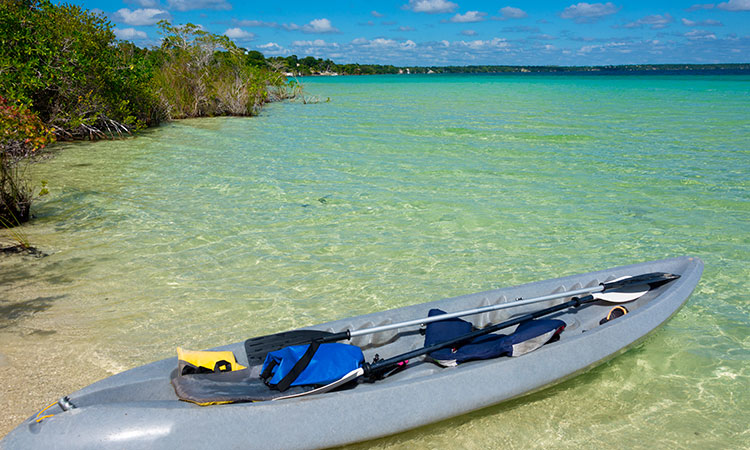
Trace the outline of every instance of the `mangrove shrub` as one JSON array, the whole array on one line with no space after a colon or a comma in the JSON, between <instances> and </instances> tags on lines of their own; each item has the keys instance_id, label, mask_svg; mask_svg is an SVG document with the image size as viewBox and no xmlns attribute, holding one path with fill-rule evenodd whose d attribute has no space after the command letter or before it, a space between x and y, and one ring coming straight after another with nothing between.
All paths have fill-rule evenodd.
<instances>
[{"instance_id":1,"label":"mangrove shrub","mask_svg":"<svg viewBox=\"0 0 750 450\"><path fill-rule=\"evenodd\" d=\"M30 215L30 207L34 192L25 173L28 164L39 149L54 141L54 136L51 130L43 125L40 119L27 108L21 105L9 104L6 99L0 96L0 225L5 228L12 227L28 220Z\"/></svg>"},{"instance_id":2,"label":"mangrove shrub","mask_svg":"<svg viewBox=\"0 0 750 450\"><path fill-rule=\"evenodd\" d=\"M163 38L161 49L154 51L153 57L158 67L154 74L154 89L158 96L161 107L169 118L179 118L222 115L255 115L263 104L276 98L276 89L284 87L285 78L260 64L256 53L247 53L232 42L228 37L209 33L190 23L179 27L162 20L159 24Z\"/></svg>"},{"instance_id":3,"label":"mangrove shrub","mask_svg":"<svg viewBox=\"0 0 750 450\"><path fill-rule=\"evenodd\" d=\"M27 105L61 138L90 138L113 137L159 120L154 111L155 99L150 90L151 69L145 56L128 45L117 42L110 23L101 16L75 5L65 4L54 5L47 0L0 0L0 95Z\"/></svg>"}]
</instances>

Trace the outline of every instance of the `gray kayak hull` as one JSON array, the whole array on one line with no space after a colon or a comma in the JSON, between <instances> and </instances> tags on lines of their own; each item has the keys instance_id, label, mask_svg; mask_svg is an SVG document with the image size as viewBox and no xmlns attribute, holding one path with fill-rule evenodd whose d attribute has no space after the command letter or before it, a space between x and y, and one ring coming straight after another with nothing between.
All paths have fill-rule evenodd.
<instances>
[{"instance_id":1,"label":"gray kayak hull","mask_svg":"<svg viewBox=\"0 0 750 450\"><path fill-rule=\"evenodd\" d=\"M600 326L599 321L612 306L603 302L552 315L566 322L567 327L560 340L518 358L502 358L473 362L447 369L422 361L411 362L407 370L376 383L361 383L352 389L286 400L208 406L203 407L178 400L170 384L170 374L178 365L175 357L136 368L97 382L70 395L70 401L77 407L64 411L58 405L42 414L53 415L38 422L36 415L23 422L0 442L1 448L190 448L208 445L224 448L292 449L299 448L323 448L382 437L463 414L508 400L568 378L619 353L662 324L683 305L699 281L704 264L697 258L682 257L627 266L474 294L331 322L310 328L336 332L348 329L358 329L424 317L432 307L451 312L594 285L620 277L658 271L679 274L679 279L650 292L627 306L631 313ZM362 347L368 361L377 353L386 358L421 346L423 337L413 328L358 337L353 343ZM569 300L565 299L466 317L480 327ZM219 348L233 351L241 364L246 363L242 342Z\"/></svg>"}]
</instances>

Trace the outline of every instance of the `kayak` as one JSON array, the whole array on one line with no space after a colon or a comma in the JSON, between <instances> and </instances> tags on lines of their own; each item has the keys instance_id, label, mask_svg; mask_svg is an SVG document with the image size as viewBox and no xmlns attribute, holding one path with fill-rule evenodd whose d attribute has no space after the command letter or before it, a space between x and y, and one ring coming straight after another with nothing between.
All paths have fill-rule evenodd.
<instances>
[{"instance_id":1,"label":"kayak","mask_svg":"<svg viewBox=\"0 0 750 450\"><path fill-rule=\"evenodd\" d=\"M494 405L567 379L618 354L664 323L684 304L700 280L704 264L697 257L678 257L597 271L457 297L339 320L277 335L260 337L214 349L232 352L242 369L257 376L261 371L260 362L249 354L253 343L276 345L279 336L337 335L352 336L347 342L362 349L366 370L382 366L382 361L398 360L398 367L387 375L368 380L361 369L341 385L284 397L261 382L247 382L279 395L272 401L244 401L203 406L179 399L173 384L178 365L178 358L163 359L107 378L69 395L24 421L0 442L1 449L41 448L80 449L140 448L161 449L205 447L270 449L325 448L383 437ZM548 343L518 357L504 356L469 361L450 367L441 366L425 354L424 323L433 319L431 309L456 314L471 324L472 333L486 335L500 324L505 334L519 329L532 318L554 319L564 323L564 330ZM637 277L654 273L670 274L662 282L648 284ZM460 340L442 348L464 346ZM625 315L613 314L619 308ZM623 288L623 279L631 286Z\"/></svg>"}]
</instances>

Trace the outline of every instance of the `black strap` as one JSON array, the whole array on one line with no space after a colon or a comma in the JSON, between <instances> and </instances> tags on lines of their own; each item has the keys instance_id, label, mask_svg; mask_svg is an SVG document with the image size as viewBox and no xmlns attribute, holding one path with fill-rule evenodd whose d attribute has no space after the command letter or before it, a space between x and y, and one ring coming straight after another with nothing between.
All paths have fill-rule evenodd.
<instances>
[{"instance_id":1,"label":"black strap","mask_svg":"<svg viewBox=\"0 0 750 450\"><path fill-rule=\"evenodd\" d=\"M261 378L272 388L277 389L282 392L288 389L297 378L307 367L311 361L320 345L319 340L313 340L303 355L295 364L289 372L280 380L278 384L274 385L267 383L268 379L272 376L272 370L277 365L276 361L272 360L261 374Z\"/></svg>"},{"instance_id":2,"label":"black strap","mask_svg":"<svg viewBox=\"0 0 750 450\"><path fill-rule=\"evenodd\" d=\"M232 367L230 362L226 360L220 360L215 363L213 372L214 371L215 373L220 372L227 372L232 370Z\"/></svg>"},{"instance_id":3,"label":"black strap","mask_svg":"<svg viewBox=\"0 0 750 450\"><path fill-rule=\"evenodd\" d=\"M263 371L260 375L260 379L261 377L267 385L268 384L268 380L272 375L272 371L273 369L277 364L276 360L272 359L271 360Z\"/></svg>"},{"instance_id":4,"label":"black strap","mask_svg":"<svg viewBox=\"0 0 750 450\"><path fill-rule=\"evenodd\" d=\"M180 364L185 363L180 374L181 375L206 374L232 371L232 365L229 361L225 360L220 360L215 363L213 370L207 367L201 366L197 366L180 360Z\"/></svg>"}]
</instances>

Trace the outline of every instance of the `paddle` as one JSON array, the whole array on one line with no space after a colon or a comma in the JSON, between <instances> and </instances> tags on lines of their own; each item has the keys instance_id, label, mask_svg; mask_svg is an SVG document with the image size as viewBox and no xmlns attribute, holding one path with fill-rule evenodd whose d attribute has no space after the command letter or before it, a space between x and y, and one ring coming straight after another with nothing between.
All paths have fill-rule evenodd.
<instances>
[{"instance_id":1,"label":"paddle","mask_svg":"<svg viewBox=\"0 0 750 450\"><path fill-rule=\"evenodd\" d=\"M318 330L300 330L290 331L248 339L245 343L245 348L250 365L262 364L267 353L288 346L308 344L314 341L321 343L327 343L350 339L354 337L418 325L424 325L436 321L527 305L561 298L589 294L598 299L613 303L627 302L639 297L649 290L646 285L673 280L676 275L660 272L655 272L635 276L618 278L595 286L551 294L534 298L480 307L428 318L423 318L353 331L347 330L342 332L334 333Z\"/></svg>"},{"instance_id":2,"label":"paddle","mask_svg":"<svg viewBox=\"0 0 750 450\"><path fill-rule=\"evenodd\" d=\"M366 363L362 367L348 373L341 378L329 384L307 392L274 399L275 400L327 392L363 376L373 380L378 379L380 375L389 371L408 360L420 356L448 347L456 347L484 335L572 307L578 308L582 305L602 300L613 303L622 303L632 301L640 297L650 289L636 289L629 283L622 284L626 279L612 281L622 287L629 286L633 292L628 293L618 292L622 294L610 299L605 296L592 294L582 298L574 298L567 302L520 316L498 324L489 326L483 329L434 345L421 348L370 364ZM638 283L656 287L676 279L681 275L667 274L661 274L659 278L651 277L638 277ZM438 320L444 320L452 315L437 315Z\"/></svg>"},{"instance_id":3,"label":"paddle","mask_svg":"<svg viewBox=\"0 0 750 450\"><path fill-rule=\"evenodd\" d=\"M364 375L370 378L377 378L378 374L389 371L397 366L401 362L439 350L448 347L456 347L468 342L478 337L516 325L572 307L576 308L586 304L601 300L594 295L590 295L582 298L574 298L570 301L511 319L467 334L454 339L448 340L441 343L407 352L400 355L371 364L364 364ZM633 300L641 296L637 295ZM617 301L618 304L624 301ZM442 317L442 315L436 317Z\"/></svg>"},{"instance_id":4,"label":"paddle","mask_svg":"<svg viewBox=\"0 0 750 450\"><path fill-rule=\"evenodd\" d=\"M284 347L309 343L317 339L326 338L333 335L332 333L320 330L293 330L260 337L250 338L245 341L245 348L248 358L249 366L262 364L268 352L277 350Z\"/></svg>"}]
</instances>

